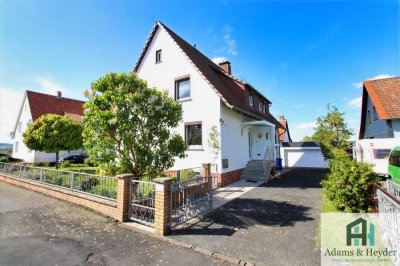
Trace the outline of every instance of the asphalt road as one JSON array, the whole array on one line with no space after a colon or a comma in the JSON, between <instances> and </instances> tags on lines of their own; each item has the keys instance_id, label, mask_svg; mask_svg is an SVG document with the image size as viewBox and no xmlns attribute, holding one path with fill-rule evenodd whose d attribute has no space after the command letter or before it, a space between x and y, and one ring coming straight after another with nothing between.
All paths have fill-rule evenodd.
<instances>
[{"instance_id":1,"label":"asphalt road","mask_svg":"<svg viewBox=\"0 0 400 266\"><path fill-rule=\"evenodd\" d=\"M115 222L95 213L75 205L57 200L47 196L0 182L0 265L120 265L228 265L223 262L182 247L177 246L165 241L119 227Z\"/></svg>"},{"instance_id":2,"label":"asphalt road","mask_svg":"<svg viewBox=\"0 0 400 266\"><path fill-rule=\"evenodd\" d=\"M170 237L176 240L200 247L211 251L224 254L260 265L320 265L320 251L317 244L318 238L318 224L320 214L321 192L320 181L326 171L318 169L294 169L285 171L283 175L279 178L252 190L233 200L221 208L216 210L207 218L188 228L181 230L175 230Z\"/></svg>"}]
</instances>

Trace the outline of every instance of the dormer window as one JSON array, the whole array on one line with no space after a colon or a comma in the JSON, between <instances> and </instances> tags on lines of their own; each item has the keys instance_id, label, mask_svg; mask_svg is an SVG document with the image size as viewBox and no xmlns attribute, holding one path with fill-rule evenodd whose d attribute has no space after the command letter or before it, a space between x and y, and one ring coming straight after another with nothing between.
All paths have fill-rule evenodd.
<instances>
[{"instance_id":1,"label":"dormer window","mask_svg":"<svg viewBox=\"0 0 400 266\"><path fill-rule=\"evenodd\" d=\"M160 63L162 60L162 50L160 49L161 50L157 50L156 53L156 63Z\"/></svg>"},{"instance_id":2,"label":"dormer window","mask_svg":"<svg viewBox=\"0 0 400 266\"><path fill-rule=\"evenodd\" d=\"M253 95L249 95L249 97L248 101L250 106L254 106L254 96Z\"/></svg>"},{"instance_id":3,"label":"dormer window","mask_svg":"<svg viewBox=\"0 0 400 266\"><path fill-rule=\"evenodd\" d=\"M262 112L263 111L265 114L267 109L266 107L267 105L264 101L262 109L263 108Z\"/></svg>"},{"instance_id":4,"label":"dormer window","mask_svg":"<svg viewBox=\"0 0 400 266\"><path fill-rule=\"evenodd\" d=\"M262 112L263 108L263 102L260 101L259 104L259 111Z\"/></svg>"}]
</instances>

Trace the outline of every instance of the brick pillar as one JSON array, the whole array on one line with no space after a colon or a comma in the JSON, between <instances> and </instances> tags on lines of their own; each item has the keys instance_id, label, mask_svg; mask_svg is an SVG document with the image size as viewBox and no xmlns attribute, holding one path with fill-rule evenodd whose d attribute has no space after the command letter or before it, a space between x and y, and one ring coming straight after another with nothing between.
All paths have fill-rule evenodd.
<instances>
[{"instance_id":1,"label":"brick pillar","mask_svg":"<svg viewBox=\"0 0 400 266\"><path fill-rule=\"evenodd\" d=\"M170 186L173 179L166 177L161 178L157 178L153 180L156 184L155 205L155 228L154 232L159 235L167 235L170 229L170 217L171 213L170 208Z\"/></svg>"},{"instance_id":2,"label":"brick pillar","mask_svg":"<svg viewBox=\"0 0 400 266\"><path fill-rule=\"evenodd\" d=\"M131 174L124 174L116 176L118 180L117 187L117 202L116 219L121 222L124 222L128 220L128 215L130 204L131 184L131 180L135 177Z\"/></svg>"}]
</instances>

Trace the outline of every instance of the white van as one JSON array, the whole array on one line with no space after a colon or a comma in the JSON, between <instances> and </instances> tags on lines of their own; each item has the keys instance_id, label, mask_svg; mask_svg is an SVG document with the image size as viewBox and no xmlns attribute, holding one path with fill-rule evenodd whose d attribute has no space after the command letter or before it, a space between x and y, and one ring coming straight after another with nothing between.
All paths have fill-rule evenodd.
<instances>
[{"instance_id":1,"label":"white van","mask_svg":"<svg viewBox=\"0 0 400 266\"><path fill-rule=\"evenodd\" d=\"M400 145L400 138L385 138L383 139L367 139L357 140L353 146L353 155L355 159L359 162L369 163L374 165L373 170L378 174L384 176L388 176L388 160L391 149L396 146Z\"/></svg>"}]
</instances>

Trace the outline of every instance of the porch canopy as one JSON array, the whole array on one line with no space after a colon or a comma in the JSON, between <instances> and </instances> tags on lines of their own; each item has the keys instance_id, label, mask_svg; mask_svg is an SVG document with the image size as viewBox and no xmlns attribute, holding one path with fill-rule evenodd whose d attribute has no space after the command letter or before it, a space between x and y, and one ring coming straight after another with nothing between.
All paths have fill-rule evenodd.
<instances>
[{"instance_id":1,"label":"porch canopy","mask_svg":"<svg viewBox=\"0 0 400 266\"><path fill-rule=\"evenodd\" d=\"M243 135L243 133L244 129L248 126L255 126L266 127L270 127L275 128L275 125L271 123L264 120L260 120L258 121L254 121L242 122L241 125L241 135ZM272 131L275 132L275 130Z\"/></svg>"}]
</instances>

